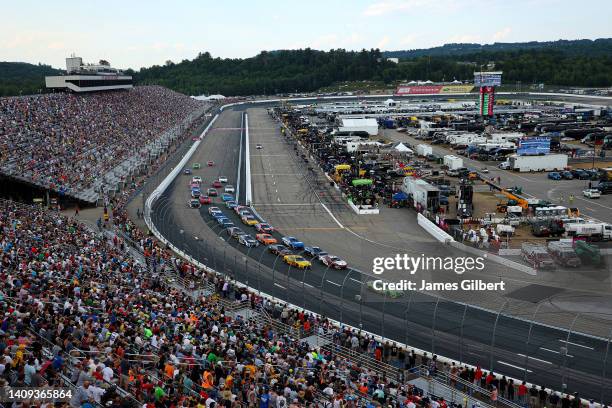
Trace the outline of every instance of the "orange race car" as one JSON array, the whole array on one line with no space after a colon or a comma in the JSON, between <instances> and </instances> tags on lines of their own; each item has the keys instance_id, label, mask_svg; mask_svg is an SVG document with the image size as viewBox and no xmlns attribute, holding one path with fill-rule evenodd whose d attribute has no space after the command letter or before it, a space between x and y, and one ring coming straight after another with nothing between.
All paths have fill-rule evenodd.
<instances>
[{"instance_id":1,"label":"orange race car","mask_svg":"<svg viewBox=\"0 0 612 408\"><path fill-rule=\"evenodd\" d=\"M256 234L256 239L263 244L266 245L276 244L278 242L272 235L264 233L260 234Z\"/></svg>"}]
</instances>

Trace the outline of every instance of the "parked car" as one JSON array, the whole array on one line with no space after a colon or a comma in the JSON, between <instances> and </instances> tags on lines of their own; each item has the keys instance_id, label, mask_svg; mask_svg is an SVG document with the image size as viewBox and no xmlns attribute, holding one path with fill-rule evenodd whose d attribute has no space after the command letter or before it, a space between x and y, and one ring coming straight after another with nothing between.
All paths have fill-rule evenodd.
<instances>
[{"instance_id":1,"label":"parked car","mask_svg":"<svg viewBox=\"0 0 612 408\"><path fill-rule=\"evenodd\" d=\"M566 180L570 180L574 179L574 177L570 171L564 171L560 173L561 177Z\"/></svg>"},{"instance_id":2,"label":"parked car","mask_svg":"<svg viewBox=\"0 0 612 408\"><path fill-rule=\"evenodd\" d=\"M595 187L602 193L600 194L605 194L612 193L612 181L602 181Z\"/></svg>"},{"instance_id":3,"label":"parked car","mask_svg":"<svg viewBox=\"0 0 612 408\"><path fill-rule=\"evenodd\" d=\"M561 174L558 172L549 172L548 175L548 179L555 180L561 180Z\"/></svg>"},{"instance_id":4,"label":"parked car","mask_svg":"<svg viewBox=\"0 0 612 408\"><path fill-rule=\"evenodd\" d=\"M583 196L589 198L593 199L596 198L600 198L601 196L601 191L595 188L590 188L592 189L587 189L583 191Z\"/></svg>"}]
</instances>

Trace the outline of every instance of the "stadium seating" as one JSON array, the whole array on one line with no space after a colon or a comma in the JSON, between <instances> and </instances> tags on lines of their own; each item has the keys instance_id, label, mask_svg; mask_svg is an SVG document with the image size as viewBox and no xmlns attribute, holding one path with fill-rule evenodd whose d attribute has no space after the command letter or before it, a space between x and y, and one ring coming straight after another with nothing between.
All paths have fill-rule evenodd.
<instances>
[{"instance_id":1,"label":"stadium seating","mask_svg":"<svg viewBox=\"0 0 612 408\"><path fill-rule=\"evenodd\" d=\"M173 140L184 135L184 129L211 105L161 87L155 86L145 86L126 91L99 93L83 95L64 93L18 97L0 98L0 172L46 188L90 202L96 202L102 192L113 191L130 175L148 164L149 160L162 152Z\"/></svg>"},{"instance_id":2,"label":"stadium seating","mask_svg":"<svg viewBox=\"0 0 612 408\"><path fill-rule=\"evenodd\" d=\"M465 374L469 380L469 369L455 370L430 358L406 352L393 345L332 324L313 315L259 297L217 275L211 275L175 258L151 238L133 233L128 234L138 251L128 250L125 240L111 228L95 231L73 219L38 208L0 200L0 281L5 283L0 293L0 381L15 386L32 386L46 383L74 387L72 407L110 401L111 406L193 406L197 405L256 406L269 399L270 406L369 406L405 406L410 401L418 405L435 397L409 380L424 367L429 378L438 370L445 370L456 387ZM122 234L129 230L124 218L117 218L117 226ZM453 401L438 400L437 404L452 406ZM183 283L177 286L174 277L181 277ZM189 280L197 281L197 285L185 285Z\"/></svg>"}]
</instances>

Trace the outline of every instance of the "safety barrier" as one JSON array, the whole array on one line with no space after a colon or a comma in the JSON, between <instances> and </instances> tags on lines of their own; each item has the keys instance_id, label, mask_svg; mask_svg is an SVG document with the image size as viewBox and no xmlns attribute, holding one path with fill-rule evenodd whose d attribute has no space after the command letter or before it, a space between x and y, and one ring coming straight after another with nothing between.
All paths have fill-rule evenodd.
<instances>
[{"instance_id":1,"label":"safety barrier","mask_svg":"<svg viewBox=\"0 0 612 408\"><path fill-rule=\"evenodd\" d=\"M438 241L444 243L449 244L455 241L450 235L445 232L432 222L426 217L419 213L418 212L417 218L418 224L424 229L433 237Z\"/></svg>"}]
</instances>

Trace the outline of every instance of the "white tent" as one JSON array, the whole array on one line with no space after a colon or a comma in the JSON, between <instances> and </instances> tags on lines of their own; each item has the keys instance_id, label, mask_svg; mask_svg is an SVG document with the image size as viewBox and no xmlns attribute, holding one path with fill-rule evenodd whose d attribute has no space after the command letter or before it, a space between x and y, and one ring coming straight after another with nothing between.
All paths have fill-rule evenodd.
<instances>
[{"instance_id":1,"label":"white tent","mask_svg":"<svg viewBox=\"0 0 612 408\"><path fill-rule=\"evenodd\" d=\"M400 142L395 145L394 145L393 149L399 152L404 153L413 153L413 150L401 142Z\"/></svg>"},{"instance_id":2,"label":"white tent","mask_svg":"<svg viewBox=\"0 0 612 408\"><path fill-rule=\"evenodd\" d=\"M225 96L218 94L216 95L210 95L208 96L204 95L196 96L192 96L194 99L203 101L216 100L221 100L226 98Z\"/></svg>"}]
</instances>

